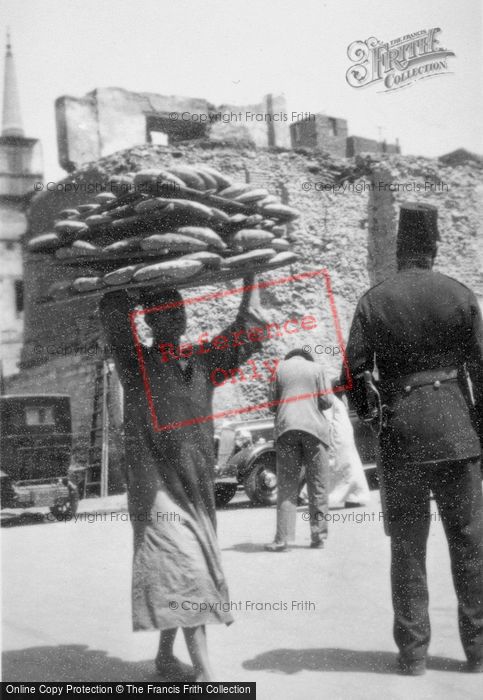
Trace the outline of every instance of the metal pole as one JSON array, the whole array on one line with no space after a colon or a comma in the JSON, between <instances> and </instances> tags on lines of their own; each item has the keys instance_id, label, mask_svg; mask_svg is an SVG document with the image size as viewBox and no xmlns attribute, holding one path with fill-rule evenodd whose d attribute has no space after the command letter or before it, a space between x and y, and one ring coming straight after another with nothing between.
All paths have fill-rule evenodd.
<instances>
[{"instance_id":1,"label":"metal pole","mask_svg":"<svg viewBox=\"0 0 483 700\"><path fill-rule=\"evenodd\" d=\"M108 397L109 379L109 375L110 371L108 361L104 360L103 365L103 386L102 409L102 436L101 463L100 496L104 497L108 495L108 477L109 457L108 453L109 433Z\"/></svg>"},{"instance_id":2,"label":"metal pole","mask_svg":"<svg viewBox=\"0 0 483 700\"><path fill-rule=\"evenodd\" d=\"M0 358L0 396L5 394L5 385L3 369L3 359Z\"/></svg>"}]
</instances>

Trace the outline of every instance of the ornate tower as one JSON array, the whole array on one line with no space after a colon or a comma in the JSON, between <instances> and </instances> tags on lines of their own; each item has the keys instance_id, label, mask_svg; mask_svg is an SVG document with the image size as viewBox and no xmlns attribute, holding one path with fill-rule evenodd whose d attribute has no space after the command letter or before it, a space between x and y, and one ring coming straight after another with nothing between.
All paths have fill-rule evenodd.
<instances>
[{"instance_id":1,"label":"ornate tower","mask_svg":"<svg viewBox=\"0 0 483 700\"><path fill-rule=\"evenodd\" d=\"M21 239L27 228L27 221L25 211L29 201L34 192L33 185L35 181L42 179L42 158L39 140L24 137L14 61L8 32L4 69L4 80L2 118L2 129L0 137L0 358L3 371L6 376L16 373L21 348L23 325L23 284Z\"/></svg>"}]
</instances>

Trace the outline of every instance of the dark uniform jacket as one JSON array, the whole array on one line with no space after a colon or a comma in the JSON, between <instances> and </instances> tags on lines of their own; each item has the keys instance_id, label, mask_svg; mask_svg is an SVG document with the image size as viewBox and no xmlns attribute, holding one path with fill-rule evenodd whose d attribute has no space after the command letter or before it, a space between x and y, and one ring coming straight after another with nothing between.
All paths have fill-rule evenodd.
<instances>
[{"instance_id":1,"label":"dark uniform jacket","mask_svg":"<svg viewBox=\"0 0 483 700\"><path fill-rule=\"evenodd\" d=\"M403 270L369 290L360 300L355 311L347 349L347 359L354 386L348 398L360 415L366 409L362 378L356 378L360 373L377 368L384 400L389 406L387 424L380 437L381 457L384 464L392 462L442 463L479 457L481 449L483 398L483 329L481 313L475 295L463 284L443 274L426 269L412 267ZM407 390L391 391L396 386L404 385L404 379L415 373L443 368L460 368L458 379L441 383L439 387L432 383ZM464 367L470 376L475 402L473 406L464 375Z\"/></svg>"}]
</instances>

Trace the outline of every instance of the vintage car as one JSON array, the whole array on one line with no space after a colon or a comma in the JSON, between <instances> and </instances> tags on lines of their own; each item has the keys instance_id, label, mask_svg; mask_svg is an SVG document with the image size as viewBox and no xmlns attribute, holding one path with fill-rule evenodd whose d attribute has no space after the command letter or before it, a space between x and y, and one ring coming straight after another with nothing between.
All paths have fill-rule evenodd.
<instances>
[{"instance_id":1,"label":"vintage car","mask_svg":"<svg viewBox=\"0 0 483 700\"><path fill-rule=\"evenodd\" d=\"M217 506L224 506L234 497L239 485L243 485L246 494L253 504L273 505L277 501L277 481L275 451L273 436L274 418L268 419L227 421L215 434L217 449L217 463L215 469L215 494ZM373 487L377 486L377 478L375 470L375 453L376 441L370 426L358 419L356 414L350 411L350 416L354 431L355 440L369 483ZM305 480L302 472L300 480L300 491L304 486Z\"/></svg>"},{"instance_id":2,"label":"vintage car","mask_svg":"<svg viewBox=\"0 0 483 700\"><path fill-rule=\"evenodd\" d=\"M75 482L71 460L72 454L72 441L70 397L65 395L39 395L5 395L0 397L0 423L1 509L39 507L47 507L59 519L75 514L78 505L79 495Z\"/></svg>"}]
</instances>

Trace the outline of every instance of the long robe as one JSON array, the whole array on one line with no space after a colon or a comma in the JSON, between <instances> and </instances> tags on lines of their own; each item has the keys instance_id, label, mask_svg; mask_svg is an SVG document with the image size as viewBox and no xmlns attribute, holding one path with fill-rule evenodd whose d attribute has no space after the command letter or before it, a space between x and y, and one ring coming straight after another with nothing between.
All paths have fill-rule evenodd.
<instances>
[{"instance_id":1,"label":"long robe","mask_svg":"<svg viewBox=\"0 0 483 700\"><path fill-rule=\"evenodd\" d=\"M129 324L129 299L123 291L105 295L101 303L101 315L106 334L113 348L115 362L124 390L124 422L128 480L128 506L134 533L132 596L134 630L192 627L209 623L232 623L229 598L216 536L216 515L213 484L214 450L214 428L212 420L166 430L155 430ZM231 343L228 349L218 350L211 345L203 346L204 354L197 354L197 348L183 369L175 359L163 363L158 348L143 349L145 369L159 426L211 415L214 387L210 374L216 368L229 372L244 362L261 344L247 341L243 344ZM251 316L246 312L221 334L229 337L232 332L246 327Z\"/></svg>"},{"instance_id":2,"label":"long robe","mask_svg":"<svg viewBox=\"0 0 483 700\"><path fill-rule=\"evenodd\" d=\"M362 463L355 443L353 427L347 410L342 400L334 394L332 407L326 413L331 425L331 433L329 457L329 470L330 475L329 484L330 489L329 498L329 507L334 508L343 506L345 502L357 503L361 505L368 505L370 498L370 492Z\"/></svg>"}]
</instances>

